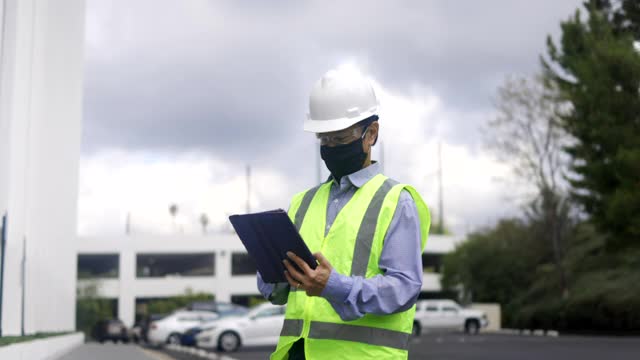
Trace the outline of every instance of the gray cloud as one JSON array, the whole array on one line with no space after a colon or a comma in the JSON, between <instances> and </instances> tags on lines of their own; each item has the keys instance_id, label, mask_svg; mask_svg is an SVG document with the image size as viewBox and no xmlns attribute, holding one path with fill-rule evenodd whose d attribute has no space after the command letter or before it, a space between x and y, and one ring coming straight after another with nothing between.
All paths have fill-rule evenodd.
<instances>
[{"instance_id":1,"label":"gray cloud","mask_svg":"<svg viewBox=\"0 0 640 360\"><path fill-rule=\"evenodd\" d=\"M186 151L197 150L237 165L240 174L245 163L251 163L257 172L264 168L285 175L287 190L292 193L309 186L316 181L316 150L313 136L302 132L302 122L307 110L307 95L314 81L328 69L346 61L354 61L395 94L411 94L414 88L425 88L440 99L439 119L423 119L430 122L447 121L446 132L424 134L415 138L443 137L444 142L469 149L469 154L475 154L479 143L478 129L491 109L490 99L505 75L511 73L532 73L538 69L538 56L543 52L546 34L558 34L560 20L565 19L580 5L581 0L553 1L497 0L457 2L451 1L223 1L114 0L107 1L88 0L83 152L88 157L102 149L111 148L160 154L174 154ZM470 205L468 198L450 206L473 227L514 208L478 193L478 199ZM428 154L429 169L406 168L405 153L411 152L412 146L400 147L401 137L388 142L387 157L391 176L407 180L432 170L433 154ZM284 206L284 199L269 203L265 206ZM422 131L430 131L438 126L423 126ZM461 172L458 177L475 177ZM433 192L431 183L424 192ZM389 122L403 119L381 119Z\"/></svg>"},{"instance_id":2,"label":"gray cloud","mask_svg":"<svg viewBox=\"0 0 640 360\"><path fill-rule=\"evenodd\" d=\"M495 87L508 72L529 73L537 69L537 56L543 51L545 36L558 31L558 21L567 17L581 1L505 1L461 2L281 1L276 2L188 1L121 1L107 2L90 1L88 11L84 151L89 152L106 146L167 150L204 149L237 159L264 159L272 154L271 150L300 135L301 121L306 112L307 94L314 80L327 69L349 59L357 61L384 85L401 92L415 85L429 87L444 100L445 106L461 113L487 110ZM475 142L477 125L462 118L453 127L460 130L450 134L450 141L471 144Z\"/></svg>"}]
</instances>

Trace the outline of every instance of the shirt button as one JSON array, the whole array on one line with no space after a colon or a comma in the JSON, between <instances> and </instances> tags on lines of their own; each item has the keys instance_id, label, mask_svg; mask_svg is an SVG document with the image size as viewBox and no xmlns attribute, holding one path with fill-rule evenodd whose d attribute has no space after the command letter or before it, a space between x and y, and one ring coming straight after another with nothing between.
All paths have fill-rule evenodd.
<instances>
[{"instance_id":1,"label":"shirt button","mask_svg":"<svg viewBox=\"0 0 640 360\"><path fill-rule=\"evenodd\" d=\"M332 224L328 224L326 228L328 231L330 229L331 225Z\"/></svg>"},{"instance_id":2,"label":"shirt button","mask_svg":"<svg viewBox=\"0 0 640 360\"><path fill-rule=\"evenodd\" d=\"M337 204L339 201L338 199L335 199L333 202Z\"/></svg>"}]
</instances>

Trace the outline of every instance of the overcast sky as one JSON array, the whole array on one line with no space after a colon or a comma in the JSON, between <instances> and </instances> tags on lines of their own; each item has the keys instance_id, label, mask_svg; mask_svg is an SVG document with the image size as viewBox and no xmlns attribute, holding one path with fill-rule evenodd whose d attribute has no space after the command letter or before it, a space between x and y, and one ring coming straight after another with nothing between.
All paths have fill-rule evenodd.
<instances>
[{"instance_id":1,"label":"overcast sky","mask_svg":"<svg viewBox=\"0 0 640 360\"><path fill-rule=\"evenodd\" d=\"M458 234L494 223L498 218L518 214L519 203L509 185L509 170L484 149L480 128L493 114L491 98L506 75L536 73L547 35L558 36L560 23L580 6L580 0L391 1L230 1L88 0L87 7L84 120L80 175L78 232L82 235L101 235L123 233L126 214L130 212L133 232L166 233L173 231L168 205L177 202L185 233L198 232L198 214L208 213L214 230L225 228L227 214L242 212L246 206L245 166L252 166L252 211L287 207L291 195L317 184L317 144L313 135L301 131L307 111L309 91L316 80L332 67L355 66L371 77L381 101L381 140L373 154L379 160L384 145L384 171L391 177L414 185L437 215L437 143L442 142L445 221Z\"/></svg>"}]
</instances>

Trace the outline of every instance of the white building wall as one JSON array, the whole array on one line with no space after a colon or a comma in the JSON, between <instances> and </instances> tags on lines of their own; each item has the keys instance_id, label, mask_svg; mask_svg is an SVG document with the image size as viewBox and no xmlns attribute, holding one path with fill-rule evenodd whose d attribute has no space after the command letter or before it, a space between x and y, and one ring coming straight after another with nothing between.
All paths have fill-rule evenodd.
<instances>
[{"instance_id":1,"label":"white building wall","mask_svg":"<svg viewBox=\"0 0 640 360\"><path fill-rule=\"evenodd\" d=\"M453 251L457 245L461 243L464 239L463 237L446 235L429 235L427 243L425 247L425 253L438 254L445 254ZM423 276L422 291L426 291L433 292L442 291L441 281L442 275L438 273L424 273Z\"/></svg>"},{"instance_id":2,"label":"white building wall","mask_svg":"<svg viewBox=\"0 0 640 360\"><path fill-rule=\"evenodd\" d=\"M78 168L81 132L83 76L84 0L1 0L4 9L2 29L2 51L0 57L0 144L0 214L8 212L7 233L8 237L5 258L3 310L2 325L3 335L20 334L22 326L22 268L23 248L26 240L26 270L24 274L24 329L26 333L42 331L66 331L75 328L75 294L76 254L75 245Z\"/></svg>"},{"instance_id":3,"label":"white building wall","mask_svg":"<svg viewBox=\"0 0 640 360\"><path fill-rule=\"evenodd\" d=\"M118 314L120 319L126 319L127 326L133 325L135 314L135 293L138 289L138 285L135 280L136 270L136 259L134 251L129 248L120 253L119 285L118 304Z\"/></svg>"}]
</instances>

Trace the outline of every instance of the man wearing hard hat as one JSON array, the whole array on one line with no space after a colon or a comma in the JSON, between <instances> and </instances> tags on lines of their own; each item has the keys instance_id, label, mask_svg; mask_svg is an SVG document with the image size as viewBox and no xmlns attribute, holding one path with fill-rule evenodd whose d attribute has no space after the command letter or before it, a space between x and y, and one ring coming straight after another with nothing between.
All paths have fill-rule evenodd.
<instances>
[{"instance_id":1,"label":"man wearing hard hat","mask_svg":"<svg viewBox=\"0 0 640 360\"><path fill-rule=\"evenodd\" d=\"M264 283L258 273L258 286L263 295L273 303L287 304L285 320L277 347L270 359L407 359L408 345L412 331L416 300L421 288L423 271L421 258L430 225L430 216L427 206L413 187L397 182L381 174L379 164L371 160L371 151L379 135L378 102L370 82L361 75L334 69L325 74L315 85L310 96L310 111L303 130L315 132L320 142L320 154L332 175L326 182L294 196L288 214L319 263L314 270L292 252L284 262L288 283L272 284ZM291 264L295 262L302 271L297 270Z\"/></svg>"}]
</instances>

